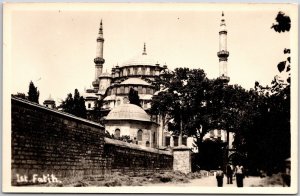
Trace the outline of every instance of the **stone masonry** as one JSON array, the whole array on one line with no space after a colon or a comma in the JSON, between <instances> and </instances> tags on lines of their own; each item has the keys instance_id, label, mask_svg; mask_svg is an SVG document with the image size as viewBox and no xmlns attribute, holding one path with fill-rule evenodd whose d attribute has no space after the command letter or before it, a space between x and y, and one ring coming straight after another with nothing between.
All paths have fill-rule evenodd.
<instances>
[{"instance_id":1,"label":"stone masonry","mask_svg":"<svg viewBox=\"0 0 300 196\"><path fill-rule=\"evenodd\" d=\"M12 185L21 185L16 183L20 178L26 176L31 179L35 176L48 178L53 174L58 179L89 175L97 175L112 174L113 172L132 173L150 173L156 171L172 171L173 159L172 153L149 148L110 139L104 137L104 127L97 123L90 121L62 112L39 105L16 97L11 97L11 110L12 114L11 123L11 153Z\"/></svg>"},{"instance_id":2,"label":"stone masonry","mask_svg":"<svg viewBox=\"0 0 300 196\"><path fill-rule=\"evenodd\" d=\"M178 146L173 149L173 155L174 159L173 164L173 170L175 171L179 171L185 173L190 173L191 171L191 149L190 149L185 146Z\"/></svg>"}]
</instances>

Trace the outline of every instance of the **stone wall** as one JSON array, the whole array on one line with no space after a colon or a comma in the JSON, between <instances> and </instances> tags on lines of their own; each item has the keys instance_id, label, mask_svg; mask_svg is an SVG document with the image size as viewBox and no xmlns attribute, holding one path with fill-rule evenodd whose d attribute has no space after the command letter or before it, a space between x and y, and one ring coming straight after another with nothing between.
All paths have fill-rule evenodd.
<instances>
[{"instance_id":1,"label":"stone wall","mask_svg":"<svg viewBox=\"0 0 300 196\"><path fill-rule=\"evenodd\" d=\"M61 112L24 100L13 97L11 107L12 116L11 121L12 129L11 133L12 179L13 184L17 180L17 175L22 177L27 176L28 179L32 179L34 173L39 176L55 174L57 179L72 176L94 174L104 174L107 167L107 161L103 155L104 145L104 128L99 124L76 117L72 115Z\"/></svg>"},{"instance_id":2,"label":"stone wall","mask_svg":"<svg viewBox=\"0 0 300 196\"><path fill-rule=\"evenodd\" d=\"M57 179L87 175L95 175L112 174L113 172L132 173L150 173L156 171L168 171L172 170L173 164L173 158L172 153L155 149L110 139L104 137L104 127L97 123L90 121L62 112L39 105L16 97L12 97L11 102L11 110L12 114L11 123L11 154L12 184L16 185L31 184L25 180L25 176L29 180L34 178L47 179L54 175Z\"/></svg>"},{"instance_id":3,"label":"stone wall","mask_svg":"<svg viewBox=\"0 0 300 196\"><path fill-rule=\"evenodd\" d=\"M140 175L160 171L158 172L165 171L172 171L173 167L173 157L172 153L168 151L164 151L156 149L124 142L107 138L105 138L105 152L109 160L108 162L110 165L110 170L113 172L118 172L130 174L136 174Z\"/></svg>"}]
</instances>

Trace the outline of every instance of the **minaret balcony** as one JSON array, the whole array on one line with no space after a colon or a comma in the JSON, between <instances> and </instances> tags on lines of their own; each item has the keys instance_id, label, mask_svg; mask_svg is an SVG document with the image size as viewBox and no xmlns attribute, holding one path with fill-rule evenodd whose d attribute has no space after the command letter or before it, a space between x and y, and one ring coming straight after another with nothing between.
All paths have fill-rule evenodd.
<instances>
[{"instance_id":1,"label":"minaret balcony","mask_svg":"<svg viewBox=\"0 0 300 196\"><path fill-rule=\"evenodd\" d=\"M219 77L219 79L224 81L228 83L230 81L230 77L223 75Z\"/></svg>"},{"instance_id":2,"label":"minaret balcony","mask_svg":"<svg viewBox=\"0 0 300 196\"><path fill-rule=\"evenodd\" d=\"M99 85L99 80L96 80L92 82L93 87L98 87Z\"/></svg>"},{"instance_id":3,"label":"minaret balcony","mask_svg":"<svg viewBox=\"0 0 300 196\"><path fill-rule=\"evenodd\" d=\"M94 63L97 64L104 64L105 63L105 59L104 59L100 57L96 57L94 60Z\"/></svg>"},{"instance_id":4,"label":"minaret balcony","mask_svg":"<svg viewBox=\"0 0 300 196\"><path fill-rule=\"evenodd\" d=\"M97 42L104 42L104 38L102 37L97 37Z\"/></svg>"},{"instance_id":5,"label":"minaret balcony","mask_svg":"<svg viewBox=\"0 0 300 196\"><path fill-rule=\"evenodd\" d=\"M222 51L217 52L217 56L220 57L228 57L229 56L229 52L227 51L222 50Z\"/></svg>"}]
</instances>

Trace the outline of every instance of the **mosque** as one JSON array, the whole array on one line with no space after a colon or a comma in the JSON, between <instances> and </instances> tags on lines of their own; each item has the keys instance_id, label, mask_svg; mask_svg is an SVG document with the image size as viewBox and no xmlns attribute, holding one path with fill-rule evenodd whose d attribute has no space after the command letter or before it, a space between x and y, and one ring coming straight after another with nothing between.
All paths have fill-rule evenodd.
<instances>
[{"instance_id":1,"label":"mosque","mask_svg":"<svg viewBox=\"0 0 300 196\"><path fill-rule=\"evenodd\" d=\"M155 78L160 77L170 73L166 64L162 65L148 55L145 42L141 54L118 66L113 67L110 73L103 72L103 68L105 61L103 54L104 43L103 30L103 25L101 19L99 31L96 41L97 41L96 56L94 60L95 66L95 77L92 83L92 88L86 90L80 94L84 97L89 119L95 120L95 116L103 116L103 120L106 130L116 138L126 135L130 137L136 144L156 148L161 148L174 147L184 145L190 148L195 148L193 144L193 138L184 136L181 141L177 136L172 135L166 128L162 126L162 119L158 116L151 116L149 112L152 96L160 90L153 84ZM222 14L219 35L219 52L216 54L219 58L219 78L228 84L229 78L227 75L227 61L229 54L227 50L227 31L223 12ZM137 91L141 102L141 107L129 103L128 95L131 88ZM212 131L209 137L225 138L218 132L216 135ZM95 111L98 101L102 101L100 111ZM96 122L101 120L96 118ZM45 102L49 105L47 101Z\"/></svg>"}]
</instances>

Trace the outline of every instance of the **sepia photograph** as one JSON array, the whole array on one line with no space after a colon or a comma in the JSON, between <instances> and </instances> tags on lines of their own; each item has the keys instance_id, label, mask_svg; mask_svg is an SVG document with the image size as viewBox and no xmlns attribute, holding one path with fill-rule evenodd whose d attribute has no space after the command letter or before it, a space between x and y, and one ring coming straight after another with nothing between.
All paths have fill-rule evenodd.
<instances>
[{"instance_id":1,"label":"sepia photograph","mask_svg":"<svg viewBox=\"0 0 300 196\"><path fill-rule=\"evenodd\" d=\"M168 3L5 3L3 7L3 160L2 192L49 193L205 193L230 194L246 193L253 194L294 194L298 192L298 24L298 5L292 4Z\"/></svg>"}]
</instances>

